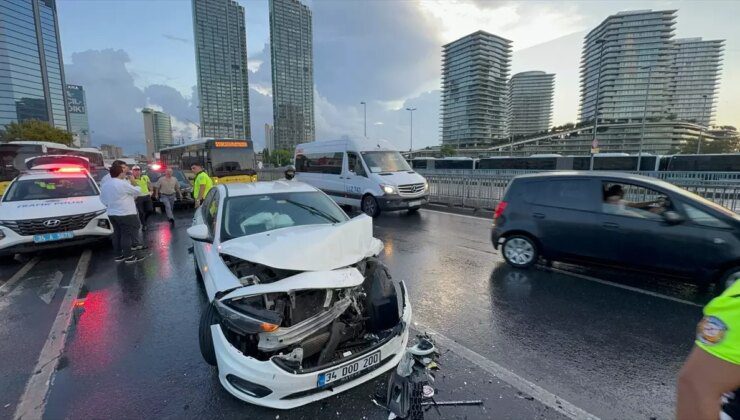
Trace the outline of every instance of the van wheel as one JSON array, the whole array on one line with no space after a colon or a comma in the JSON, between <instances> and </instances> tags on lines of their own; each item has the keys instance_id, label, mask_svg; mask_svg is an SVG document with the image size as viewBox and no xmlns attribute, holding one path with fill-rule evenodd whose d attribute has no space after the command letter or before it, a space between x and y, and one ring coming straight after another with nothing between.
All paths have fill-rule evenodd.
<instances>
[{"instance_id":1,"label":"van wheel","mask_svg":"<svg viewBox=\"0 0 740 420\"><path fill-rule=\"evenodd\" d=\"M217 324L219 323L218 314L213 303L210 303L205 309L201 317L199 329L199 345L202 357L210 366L217 366L217 362L211 331L211 325Z\"/></svg>"},{"instance_id":2,"label":"van wheel","mask_svg":"<svg viewBox=\"0 0 740 420\"><path fill-rule=\"evenodd\" d=\"M368 194L362 198L361 209L364 213L373 218L377 217L380 213L380 208L376 199L372 195Z\"/></svg>"},{"instance_id":3,"label":"van wheel","mask_svg":"<svg viewBox=\"0 0 740 420\"><path fill-rule=\"evenodd\" d=\"M737 281L740 280L740 267L734 267L725 272L720 278L716 285L717 296L723 292Z\"/></svg>"},{"instance_id":4,"label":"van wheel","mask_svg":"<svg viewBox=\"0 0 740 420\"><path fill-rule=\"evenodd\" d=\"M526 236L520 235L512 235L514 236L507 237L502 248L502 253L505 260L509 265L518 268L527 268L533 265L537 260L539 253L536 245L533 240Z\"/></svg>"}]
</instances>

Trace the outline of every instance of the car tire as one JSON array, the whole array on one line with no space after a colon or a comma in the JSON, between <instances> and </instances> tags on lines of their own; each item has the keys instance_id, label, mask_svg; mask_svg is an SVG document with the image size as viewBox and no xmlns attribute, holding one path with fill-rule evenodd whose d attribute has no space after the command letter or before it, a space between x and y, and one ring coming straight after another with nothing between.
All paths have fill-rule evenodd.
<instances>
[{"instance_id":1,"label":"car tire","mask_svg":"<svg viewBox=\"0 0 740 420\"><path fill-rule=\"evenodd\" d=\"M211 331L211 325L218 324L219 322L218 314L213 304L211 302L205 309L201 317L199 329L199 345L202 357L210 366L217 366L217 361Z\"/></svg>"},{"instance_id":2,"label":"car tire","mask_svg":"<svg viewBox=\"0 0 740 420\"><path fill-rule=\"evenodd\" d=\"M740 280L740 266L736 266L724 272L717 282L715 289L718 295L722 293L734 283L735 281Z\"/></svg>"},{"instance_id":3,"label":"car tire","mask_svg":"<svg viewBox=\"0 0 740 420\"><path fill-rule=\"evenodd\" d=\"M514 268L528 268L535 264L538 260L539 252L537 245L534 240L527 236L521 235L513 235L506 238L503 245L502 244L501 252L505 261Z\"/></svg>"},{"instance_id":4,"label":"car tire","mask_svg":"<svg viewBox=\"0 0 740 420\"><path fill-rule=\"evenodd\" d=\"M376 198L370 194L366 194L361 201L361 211L369 216L374 218L378 217L381 211L378 203Z\"/></svg>"},{"instance_id":5,"label":"car tire","mask_svg":"<svg viewBox=\"0 0 740 420\"><path fill-rule=\"evenodd\" d=\"M413 207L408 209L407 214L415 214L419 212L420 207Z\"/></svg>"}]
</instances>

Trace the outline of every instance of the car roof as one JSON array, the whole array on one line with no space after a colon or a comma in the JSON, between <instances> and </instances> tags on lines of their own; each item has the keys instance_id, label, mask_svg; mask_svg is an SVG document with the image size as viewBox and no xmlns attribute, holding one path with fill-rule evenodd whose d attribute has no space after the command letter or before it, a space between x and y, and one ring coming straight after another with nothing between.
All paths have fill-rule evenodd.
<instances>
[{"instance_id":1,"label":"car roof","mask_svg":"<svg viewBox=\"0 0 740 420\"><path fill-rule=\"evenodd\" d=\"M295 181L262 181L260 182L221 184L226 190L229 197L254 195L275 194L290 192L315 192L319 190L314 187L306 183Z\"/></svg>"},{"instance_id":2,"label":"car roof","mask_svg":"<svg viewBox=\"0 0 740 420\"><path fill-rule=\"evenodd\" d=\"M30 171L21 173L17 178L19 180L38 179L61 178L87 178L88 176L87 172L71 173L61 173L53 172L42 170L30 170Z\"/></svg>"},{"instance_id":3,"label":"car roof","mask_svg":"<svg viewBox=\"0 0 740 420\"><path fill-rule=\"evenodd\" d=\"M595 178L599 179L606 178L610 180L618 180L626 182L635 181L650 184L675 191L683 191L682 189L670 183L651 177L629 173L609 171L550 171L519 175L514 179L536 179L559 178L565 177L570 178Z\"/></svg>"}]
</instances>

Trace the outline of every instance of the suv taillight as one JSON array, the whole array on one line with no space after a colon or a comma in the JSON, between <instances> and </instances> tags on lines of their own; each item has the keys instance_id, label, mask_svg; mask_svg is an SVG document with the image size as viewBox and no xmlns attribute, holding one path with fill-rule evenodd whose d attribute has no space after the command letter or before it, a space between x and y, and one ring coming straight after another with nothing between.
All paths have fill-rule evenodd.
<instances>
[{"instance_id":1,"label":"suv taillight","mask_svg":"<svg viewBox=\"0 0 740 420\"><path fill-rule=\"evenodd\" d=\"M506 208L508 204L506 201L500 201L495 210L494 217L494 221L500 217L502 215Z\"/></svg>"}]
</instances>

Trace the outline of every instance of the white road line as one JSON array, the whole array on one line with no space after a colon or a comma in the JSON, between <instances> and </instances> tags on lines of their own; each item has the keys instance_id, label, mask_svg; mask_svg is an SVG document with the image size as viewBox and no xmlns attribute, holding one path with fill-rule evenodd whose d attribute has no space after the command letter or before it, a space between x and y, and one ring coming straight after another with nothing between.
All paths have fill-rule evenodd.
<instances>
[{"instance_id":1,"label":"white road line","mask_svg":"<svg viewBox=\"0 0 740 420\"><path fill-rule=\"evenodd\" d=\"M543 388L525 379L520 376L474 351L439 333L418 323L414 323L414 329L426 332L433 336L435 342L476 365L485 371L495 376L513 387L572 419L586 419L591 420L599 418L551 393Z\"/></svg>"},{"instance_id":2,"label":"white road line","mask_svg":"<svg viewBox=\"0 0 740 420\"><path fill-rule=\"evenodd\" d=\"M51 385L53 375L56 369L64 347L68 331L71 324L74 308L73 303L84 283L92 252L88 249L83 252L80 258L50 332L42 350L31 377L27 383L23 394L13 417L15 420L24 419L41 419L45 410L47 396Z\"/></svg>"},{"instance_id":3,"label":"white road line","mask_svg":"<svg viewBox=\"0 0 740 420\"><path fill-rule=\"evenodd\" d=\"M426 208L423 208L419 210L423 212L428 212L441 214L459 217L473 219L481 221L485 221L489 220L488 217L481 217L475 216L465 215L449 212L434 210Z\"/></svg>"},{"instance_id":4,"label":"white road line","mask_svg":"<svg viewBox=\"0 0 740 420\"><path fill-rule=\"evenodd\" d=\"M586 275L556 268L549 267L542 267L549 271L571 276L594 282L619 288L655 297L692 306L703 308L704 305L679 298L673 297L650 291L601 279Z\"/></svg>"},{"instance_id":5,"label":"white road line","mask_svg":"<svg viewBox=\"0 0 740 420\"><path fill-rule=\"evenodd\" d=\"M30 260L22 267L6 282L0 286L0 297L3 297L9 293L16 283L20 281L40 260L39 257L35 257Z\"/></svg>"}]
</instances>

